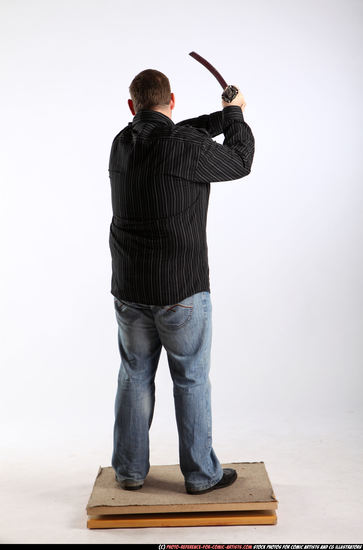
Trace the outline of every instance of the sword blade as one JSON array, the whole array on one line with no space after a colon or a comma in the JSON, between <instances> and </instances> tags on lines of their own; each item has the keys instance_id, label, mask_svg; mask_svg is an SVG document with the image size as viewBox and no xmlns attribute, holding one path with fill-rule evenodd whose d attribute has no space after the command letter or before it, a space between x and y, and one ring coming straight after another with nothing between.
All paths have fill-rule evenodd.
<instances>
[{"instance_id":1,"label":"sword blade","mask_svg":"<svg viewBox=\"0 0 363 550\"><path fill-rule=\"evenodd\" d=\"M224 90L227 86L227 82L226 82L218 71L204 58L195 52L193 51L188 54L191 56L203 65L213 74Z\"/></svg>"}]
</instances>

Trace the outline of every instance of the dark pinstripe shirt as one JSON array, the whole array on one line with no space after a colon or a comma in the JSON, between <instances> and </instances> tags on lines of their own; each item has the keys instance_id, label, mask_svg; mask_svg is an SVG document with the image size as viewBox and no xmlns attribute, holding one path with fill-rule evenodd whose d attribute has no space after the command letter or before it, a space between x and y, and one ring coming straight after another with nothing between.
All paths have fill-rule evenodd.
<instances>
[{"instance_id":1,"label":"dark pinstripe shirt","mask_svg":"<svg viewBox=\"0 0 363 550\"><path fill-rule=\"evenodd\" d=\"M169 117L158 111L148 110L139 110L131 122L114 137L111 149L109 163L113 216L110 228L109 242L112 261L111 293L117 298L149 305L167 305L176 303L193 294L202 291L210 291L210 286L206 230L207 214L211 182L216 182L240 179L250 173L254 152L254 137L239 106L229 106L219 111L174 123ZM225 137L223 145L211 139L223 132Z\"/></svg>"}]
</instances>

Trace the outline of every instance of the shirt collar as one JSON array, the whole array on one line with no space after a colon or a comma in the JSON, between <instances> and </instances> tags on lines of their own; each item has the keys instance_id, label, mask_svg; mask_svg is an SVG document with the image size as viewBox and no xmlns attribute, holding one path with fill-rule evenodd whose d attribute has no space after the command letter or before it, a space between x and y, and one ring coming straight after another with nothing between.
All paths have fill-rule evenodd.
<instances>
[{"instance_id":1,"label":"shirt collar","mask_svg":"<svg viewBox=\"0 0 363 550\"><path fill-rule=\"evenodd\" d=\"M159 111L148 109L140 109L134 116L133 120L130 124L134 125L140 122L151 122L174 126L174 122L166 115Z\"/></svg>"}]
</instances>

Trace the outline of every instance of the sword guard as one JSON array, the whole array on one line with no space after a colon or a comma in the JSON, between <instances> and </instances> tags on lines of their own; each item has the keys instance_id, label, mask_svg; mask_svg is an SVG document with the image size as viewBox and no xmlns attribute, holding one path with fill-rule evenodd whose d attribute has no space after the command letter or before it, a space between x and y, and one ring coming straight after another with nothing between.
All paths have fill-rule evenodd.
<instances>
[{"instance_id":1,"label":"sword guard","mask_svg":"<svg viewBox=\"0 0 363 550\"><path fill-rule=\"evenodd\" d=\"M228 103L232 102L234 98L238 95L238 91L239 91L237 87L233 85L229 85L223 92L221 96L224 101Z\"/></svg>"}]
</instances>

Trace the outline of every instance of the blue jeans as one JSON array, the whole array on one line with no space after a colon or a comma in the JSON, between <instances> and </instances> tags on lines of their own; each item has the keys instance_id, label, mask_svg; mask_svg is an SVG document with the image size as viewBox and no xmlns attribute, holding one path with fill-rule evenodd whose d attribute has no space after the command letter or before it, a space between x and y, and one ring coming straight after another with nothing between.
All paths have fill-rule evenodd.
<instances>
[{"instance_id":1,"label":"blue jeans","mask_svg":"<svg viewBox=\"0 0 363 550\"><path fill-rule=\"evenodd\" d=\"M144 305L114 298L115 313L118 325L118 344L121 357L115 406L114 443L112 458L112 465L117 480L143 483L149 471L149 431L153 417L155 401L155 376L162 347L166 350L169 368L173 383L173 392L179 443L179 464L187 488L206 489L218 482L223 477L223 469L212 447L211 386L209 376L212 329L212 306L209 291L201 291L177 303L165 306Z\"/></svg>"}]
</instances>

